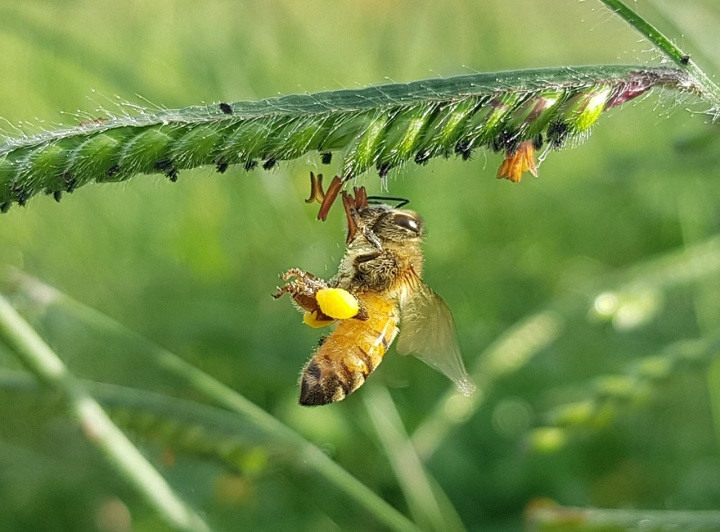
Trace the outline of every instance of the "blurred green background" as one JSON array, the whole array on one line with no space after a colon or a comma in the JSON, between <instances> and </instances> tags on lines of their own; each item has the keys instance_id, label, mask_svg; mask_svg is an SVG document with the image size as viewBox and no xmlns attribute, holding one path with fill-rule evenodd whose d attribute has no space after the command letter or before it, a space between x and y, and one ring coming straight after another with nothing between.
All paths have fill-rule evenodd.
<instances>
[{"instance_id":1,"label":"blurred green background","mask_svg":"<svg viewBox=\"0 0 720 532\"><path fill-rule=\"evenodd\" d=\"M653 95L602 118L588 143L548 156L537 179L528 176L518 185L494 179L500 156L478 152L470 162L435 160L425 167L410 165L391 176L388 193L409 198L428 223L425 279L453 308L464 358L481 383L477 408L442 437L424 464L468 529L519 529L527 504L547 496L563 505L694 510L720 507L720 370L712 350L655 378L639 382L619 379L627 400L608 399L607 376L632 374L632 364L654 355L667 366L674 355L664 350L681 340L715 338L720 316L719 132L672 94ZM315 222L316 208L306 206L309 170L331 172L313 155L268 171L232 168L222 175L209 168L181 172L177 184L159 176L139 176L123 184L88 185L56 202L43 196L0 217L0 269L27 273L107 315L214 376L307 437L402 513L409 511L363 394L387 388L409 434L433 418L450 383L421 363L391 351L364 389L339 404L311 410L297 406L297 376L320 334L304 326L288 301L271 299L280 272L295 266L330 278L343 252L343 219L338 208L326 223ZM25 1L0 0L0 116L9 135L19 123L26 132L78 121L77 111L100 117L122 100L145 106L177 107L493 70L594 63L656 63L661 56L597 2L498 0L472 2L362 1ZM105 467L52 399L0 389L0 529L121 530L129 511L136 530L156 529L159 519ZM219 529L380 530L379 521L317 475L250 434L241 467L233 469L215 458L155 441L140 429L129 433L177 489ZM26 315L78 376L195 399L126 344L106 337L64 312L45 313L24 309ZM716 0L666 1L638 4L643 13L675 36L710 73L720 71L716 38L720 17ZM601 416L566 424L549 415L562 405L590 400L604 404ZM360 178L371 194L382 193L376 175ZM2 366L16 369L16 359L0 346ZM534 315L540 325L515 334ZM557 430L532 431L555 423Z\"/></svg>"}]
</instances>

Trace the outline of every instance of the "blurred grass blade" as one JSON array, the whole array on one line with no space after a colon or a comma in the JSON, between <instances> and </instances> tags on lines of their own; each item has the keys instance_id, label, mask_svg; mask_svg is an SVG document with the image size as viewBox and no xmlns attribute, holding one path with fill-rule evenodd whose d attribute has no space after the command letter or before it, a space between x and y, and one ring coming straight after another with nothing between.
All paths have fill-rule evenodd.
<instances>
[{"instance_id":1,"label":"blurred grass blade","mask_svg":"<svg viewBox=\"0 0 720 532\"><path fill-rule=\"evenodd\" d=\"M129 67L127 61L110 56L107 49L101 50L91 49L88 42L80 44L67 30L64 25L58 25L44 14L37 18L17 9L17 4L0 5L0 32L11 34L18 39L22 39L28 47L37 48L39 56L50 50L54 51L58 60L74 69L86 71L121 90L131 93L137 89L138 69ZM147 87L154 94L166 95L171 98L172 93L167 86L158 83ZM143 83L152 83L151 78L145 78Z\"/></svg>"},{"instance_id":2,"label":"blurred grass blade","mask_svg":"<svg viewBox=\"0 0 720 532\"><path fill-rule=\"evenodd\" d=\"M130 429L141 433L152 429L156 439L169 446L196 453L201 447L204 455L209 453L232 467L236 466L234 458L247 442L247 427L239 422L237 413L149 391L90 381L82 382L110 412L125 419ZM400 514L390 515L378 503L386 504L334 462L320 449L285 427L282 435L277 431L260 430L271 443L282 449L274 457L292 462L300 469L313 469L362 505L390 530L417 531L416 527ZM18 392L37 392L37 386L28 377L17 372L0 372L0 389Z\"/></svg>"},{"instance_id":3,"label":"blurred grass blade","mask_svg":"<svg viewBox=\"0 0 720 532\"><path fill-rule=\"evenodd\" d=\"M720 237L714 237L707 240L661 256L609 275L590 285L577 288L570 294L551 302L547 309L531 315L510 327L479 355L472 373L472 378L479 388L472 398L463 398L453 391L447 392L432 412L418 427L412 436L414 445L423 461L430 457L453 429L468 420L482 405L491 385L500 378L520 369L540 351L553 343L559 336L564 325L565 318L597 305L598 299L639 291L658 291L689 284L717 274L720 270ZM623 309L616 305L605 318L610 319ZM615 285L614 289L605 288Z\"/></svg>"},{"instance_id":4,"label":"blurred grass blade","mask_svg":"<svg viewBox=\"0 0 720 532\"><path fill-rule=\"evenodd\" d=\"M292 95L253 102L224 103L173 110L142 109L129 104L114 111L104 109L75 126L16 137L7 137L0 145L0 210L6 211L14 203L22 204L41 191L60 199L62 192L70 192L89 182L119 182L140 174L163 173L174 182L180 170L213 164L222 173L232 164L241 164L248 170L260 164L268 170L279 161L295 159L309 152L343 152L343 161L338 174L347 180L375 168L382 178L392 169L412 161L423 164L433 157L459 155L466 159L478 148L490 148L506 155L497 176L519 181L524 171L536 172L534 151L544 144L547 149L559 149L587 137L591 127L605 110L616 107L654 88L703 95L702 89L681 70L662 67L600 65L486 73L313 94Z\"/></svg>"},{"instance_id":5,"label":"blurred grass blade","mask_svg":"<svg viewBox=\"0 0 720 532\"><path fill-rule=\"evenodd\" d=\"M532 357L554 342L559 337L564 325L564 318L555 312L547 311L532 315L512 326L501 335L479 356L471 378L477 385L477 391L470 397L464 397L453 390L445 394L433 411L416 430L411 439L418 453L424 460L433 454L442 441L447 437L453 428L469 419L482 405L492 383L503 376L518 370L528 363Z\"/></svg>"},{"instance_id":6,"label":"blurred grass blade","mask_svg":"<svg viewBox=\"0 0 720 532\"><path fill-rule=\"evenodd\" d=\"M123 336L134 349L141 350L150 365L154 364L171 373L183 381L188 389L199 392L219 405L241 416L242 420L271 440L294 450L298 465L304 468L309 467L370 512L376 519L390 529L399 531L416 530L415 525L330 458L323 451L268 413L219 381L166 350L161 348L103 314L72 299L54 289L28 276L16 274L9 285L14 294L28 299L37 310L59 307L86 323L90 330L99 334L110 334ZM198 409L204 408L197 404Z\"/></svg>"},{"instance_id":7,"label":"blurred grass blade","mask_svg":"<svg viewBox=\"0 0 720 532\"><path fill-rule=\"evenodd\" d=\"M4 297L0 296L0 341L10 348L35 375L45 385L60 392L78 421L88 441L100 449L113 469L129 483L158 513L172 528L180 530L197 531L209 530L208 526L198 514L184 503L170 486L120 430L113 423L80 381L70 374L61 360L12 307Z\"/></svg>"},{"instance_id":8,"label":"blurred grass blade","mask_svg":"<svg viewBox=\"0 0 720 532\"><path fill-rule=\"evenodd\" d=\"M697 371L710 369L708 377L712 376L712 366L717 365L720 355L720 331L716 331L701 339L680 341L669 346L658 355L637 358L624 373L611 375L602 375L583 388L590 390L588 397L583 400L558 406L546 415L546 426L534 429L530 437L530 445L535 451L548 452L557 452L569 441L571 435L604 428L615 421L619 416L629 413L633 408L646 408L654 395L662 397L662 385L669 379L691 368Z\"/></svg>"},{"instance_id":9,"label":"blurred grass blade","mask_svg":"<svg viewBox=\"0 0 720 532\"><path fill-rule=\"evenodd\" d=\"M664 531L677 530L698 532L720 529L720 511L680 511L625 509L613 509L566 507L549 503L533 505L526 512L526 530L534 532L554 531L602 532L628 530L645 530Z\"/></svg>"},{"instance_id":10,"label":"blurred grass blade","mask_svg":"<svg viewBox=\"0 0 720 532\"><path fill-rule=\"evenodd\" d=\"M442 531L464 530L461 520L445 495L438 488L434 488L430 477L424 468L416 452L408 435L405 431L399 414L387 389L379 386L372 386L363 393L366 409L405 497L414 519L423 530ZM441 503L437 496L443 499Z\"/></svg>"},{"instance_id":11,"label":"blurred grass blade","mask_svg":"<svg viewBox=\"0 0 720 532\"><path fill-rule=\"evenodd\" d=\"M716 437L716 443L719 450L720 448L720 359L713 362L708 373L708 389L710 397L710 404L713 418Z\"/></svg>"}]
</instances>

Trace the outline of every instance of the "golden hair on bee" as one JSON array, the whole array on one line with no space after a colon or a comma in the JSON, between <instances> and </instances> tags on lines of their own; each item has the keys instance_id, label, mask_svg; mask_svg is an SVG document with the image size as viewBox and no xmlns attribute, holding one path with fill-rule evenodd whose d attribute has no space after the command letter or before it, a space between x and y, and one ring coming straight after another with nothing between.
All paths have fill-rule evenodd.
<instances>
[{"instance_id":1,"label":"golden hair on bee","mask_svg":"<svg viewBox=\"0 0 720 532\"><path fill-rule=\"evenodd\" d=\"M413 354L454 381L461 393L470 394L474 388L465 370L460 354L451 313L445 302L422 281L423 257L421 248L424 232L424 221L415 211L391 207L385 204L371 205L363 187L354 189L354 196L342 191L342 200L347 219L347 247L335 276L327 282L300 269L291 269L281 277L287 283L278 289L274 297L290 294L297 308L304 314L303 322L314 327L336 324L334 331L326 337L303 369L301 380L300 404L308 406L321 405L339 401L360 387L380 363L399 333L397 350L402 354ZM322 194L322 188L313 177L313 192L310 199L323 202L322 208L329 209ZM337 197L340 188L332 192Z\"/></svg>"}]
</instances>

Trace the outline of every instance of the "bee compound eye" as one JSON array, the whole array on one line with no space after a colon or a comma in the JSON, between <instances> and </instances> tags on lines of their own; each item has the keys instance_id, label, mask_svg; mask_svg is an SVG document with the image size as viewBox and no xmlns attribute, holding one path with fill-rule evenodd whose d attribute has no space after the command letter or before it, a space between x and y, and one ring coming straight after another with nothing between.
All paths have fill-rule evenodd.
<instances>
[{"instance_id":1,"label":"bee compound eye","mask_svg":"<svg viewBox=\"0 0 720 532\"><path fill-rule=\"evenodd\" d=\"M421 224L419 220L413 217L404 214L395 216L394 222L398 226L412 233L416 234L420 234L421 230Z\"/></svg>"}]
</instances>

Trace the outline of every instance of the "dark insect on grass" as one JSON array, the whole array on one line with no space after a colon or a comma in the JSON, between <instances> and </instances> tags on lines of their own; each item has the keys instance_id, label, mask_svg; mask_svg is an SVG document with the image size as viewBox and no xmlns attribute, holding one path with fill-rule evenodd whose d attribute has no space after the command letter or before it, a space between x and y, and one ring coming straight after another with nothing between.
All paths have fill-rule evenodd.
<instances>
[{"instance_id":1,"label":"dark insect on grass","mask_svg":"<svg viewBox=\"0 0 720 532\"><path fill-rule=\"evenodd\" d=\"M219 106L220 110L225 114L229 115L233 114L233 109L231 105L227 103L223 102L219 104Z\"/></svg>"}]
</instances>

